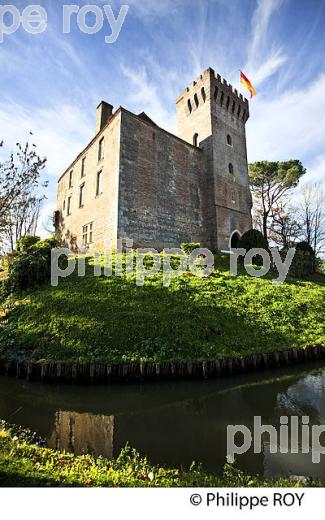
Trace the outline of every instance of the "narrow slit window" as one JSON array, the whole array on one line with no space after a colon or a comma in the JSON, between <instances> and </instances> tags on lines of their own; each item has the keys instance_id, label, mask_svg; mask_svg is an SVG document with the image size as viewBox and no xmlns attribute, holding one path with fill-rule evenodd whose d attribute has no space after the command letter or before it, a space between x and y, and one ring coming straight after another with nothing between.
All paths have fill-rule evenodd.
<instances>
[{"instance_id":1,"label":"narrow slit window","mask_svg":"<svg viewBox=\"0 0 325 520\"><path fill-rule=\"evenodd\" d=\"M93 241L93 223L90 223L89 226L89 243L92 243Z\"/></svg>"},{"instance_id":2,"label":"narrow slit window","mask_svg":"<svg viewBox=\"0 0 325 520\"><path fill-rule=\"evenodd\" d=\"M222 92L221 95L220 101L220 105L223 106L224 100L224 92Z\"/></svg>"},{"instance_id":3,"label":"narrow slit window","mask_svg":"<svg viewBox=\"0 0 325 520\"><path fill-rule=\"evenodd\" d=\"M201 93L204 104L206 101L206 97L205 88L203 87L202 86Z\"/></svg>"},{"instance_id":4,"label":"narrow slit window","mask_svg":"<svg viewBox=\"0 0 325 520\"><path fill-rule=\"evenodd\" d=\"M218 92L218 87L215 87L214 94L214 101L217 102Z\"/></svg>"},{"instance_id":5,"label":"narrow slit window","mask_svg":"<svg viewBox=\"0 0 325 520\"><path fill-rule=\"evenodd\" d=\"M79 195L79 207L83 207L84 203L84 190L85 184L83 184L80 186Z\"/></svg>"},{"instance_id":6,"label":"narrow slit window","mask_svg":"<svg viewBox=\"0 0 325 520\"><path fill-rule=\"evenodd\" d=\"M230 103L230 98L231 97L227 96L226 108L228 111Z\"/></svg>"},{"instance_id":7,"label":"narrow slit window","mask_svg":"<svg viewBox=\"0 0 325 520\"><path fill-rule=\"evenodd\" d=\"M228 167L229 173L232 177L234 174L234 168L232 163L229 163Z\"/></svg>"},{"instance_id":8,"label":"narrow slit window","mask_svg":"<svg viewBox=\"0 0 325 520\"><path fill-rule=\"evenodd\" d=\"M71 213L71 197L68 197L67 202L67 215L70 215Z\"/></svg>"},{"instance_id":9,"label":"narrow slit window","mask_svg":"<svg viewBox=\"0 0 325 520\"><path fill-rule=\"evenodd\" d=\"M193 145L197 147L198 145L198 133L195 133L193 137Z\"/></svg>"},{"instance_id":10,"label":"narrow slit window","mask_svg":"<svg viewBox=\"0 0 325 520\"><path fill-rule=\"evenodd\" d=\"M69 188L72 188L73 184L73 170L71 170L69 174Z\"/></svg>"},{"instance_id":11,"label":"narrow slit window","mask_svg":"<svg viewBox=\"0 0 325 520\"><path fill-rule=\"evenodd\" d=\"M88 242L88 225L84 225L86 226L83 226L82 231L82 238L83 236L82 240L84 245L86 245Z\"/></svg>"},{"instance_id":12,"label":"narrow slit window","mask_svg":"<svg viewBox=\"0 0 325 520\"><path fill-rule=\"evenodd\" d=\"M96 190L96 196L100 195L102 192L102 170L97 173Z\"/></svg>"},{"instance_id":13,"label":"narrow slit window","mask_svg":"<svg viewBox=\"0 0 325 520\"><path fill-rule=\"evenodd\" d=\"M82 159L81 170L81 177L84 177L85 175L85 166L86 158L84 158Z\"/></svg>"},{"instance_id":14,"label":"narrow slit window","mask_svg":"<svg viewBox=\"0 0 325 520\"><path fill-rule=\"evenodd\" d=\"M199 107L199 103L197 94L195 94L194 97L194 99L196 107L197 109Z\"/></svg>"},{"instance_id":15,"label":"narrow slit window","mask_svg":"<svg viewBox=\"0 0 325 520\"><path fill-rule=\"evenodd\" d=\"M191 113L192 111L192 105L190 99L188 99L187 103L189 112Z\"/></svg>"},{"instance_id":16,"label":"narrow slit window","mask_svg":"<svg viewBox=\"0 0 325 520\"><path fill-rule=\"evenodd\" d=\"M230 146L232 146L232 138L230 134L228 134L227 137L227 144Z\"/></svg>"},{"instance_id":17,"label":"narrow slit window","mask_svg":"<svg viewBox=\"0 0 325 520\"><path fill-rule=\"evenodd\" d=\"M98 155L98 159L99 161L104 159L104 138L102 138L99 143Z\"/></svg>"}]
</instances>

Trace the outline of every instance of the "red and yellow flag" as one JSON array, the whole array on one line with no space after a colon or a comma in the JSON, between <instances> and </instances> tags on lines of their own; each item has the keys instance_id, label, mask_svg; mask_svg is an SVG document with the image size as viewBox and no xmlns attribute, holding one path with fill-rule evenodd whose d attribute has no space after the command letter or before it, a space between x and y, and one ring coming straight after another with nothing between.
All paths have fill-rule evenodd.
<instances>
[{"instance_id":1,"label":"red and yellow flag","mask_svg":"<svg viewBox=\"0 0 325 520\"><path fill-rule=\"evenodd\" d=\"M240 80L243 85L250 91L250 96L251 98L256 95L256 92L253 86L249 80L241 70L240 73Z\"/></svg>"}]
</instances>

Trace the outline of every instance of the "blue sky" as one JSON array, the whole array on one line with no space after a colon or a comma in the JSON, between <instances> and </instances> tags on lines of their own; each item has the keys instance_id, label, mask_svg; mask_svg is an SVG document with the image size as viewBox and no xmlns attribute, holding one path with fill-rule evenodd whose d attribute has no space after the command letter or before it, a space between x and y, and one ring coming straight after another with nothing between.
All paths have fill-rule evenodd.
<instances>
[{"instance_id":1,"label":"blue sky","mask_svg":"<svg viewBox=\"0 0 325 520\"><path fill-rule=\"evenodd\" d=\"M121 105L137 113L144 111L161 126L175 132L175 100L188 84L209 65L247 95L239 83L239 69L243 70L255 87L257 95L250 104L251 116L247 126L248 161L263 159L273 160L300 159L309 170L304 181L325 181L325 0L123 0L72 1L79 6L111 4L116 17L123 2L130 6L117 41L111 45L104 42L111 32L106 18L102 30L94 35L82 34L73 15L70 34L62 34L62 8L69 0L38 0L48 13L48 25L44 34L28 35L21 27L16 33L6 36L0 47L0 129L0 140L4 139L8 150L17 140L24 139L31 130L40 153L48 157L47 174L50 180L48 199L42 218L44 222L54 207L57 178L95 132L95 108L102 98L117 107ZM21 10L32 2L18 1L11 3Z\"/></svg>"}]
</instances>

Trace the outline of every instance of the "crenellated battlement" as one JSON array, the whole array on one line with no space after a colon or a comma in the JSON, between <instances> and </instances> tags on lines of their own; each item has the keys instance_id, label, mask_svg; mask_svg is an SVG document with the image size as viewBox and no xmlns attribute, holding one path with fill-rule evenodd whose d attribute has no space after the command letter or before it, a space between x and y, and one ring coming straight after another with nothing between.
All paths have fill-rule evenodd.
<instances>
[{"instance_id":1,"label":"crenellated battlement","mask_svg":"<svg viewBox=\"0 0 325 520\"><path fill-rule=\"evenodd\" d=\"M215 74L215 72L212 68L208 68L193 81L184 91L181 96L177 99L176 104L179 105L182 101L185 105L185 110L188 116L193 113L208 101L213 109L213 102L220 108L228 112L239 120L245 123L249 117L249 104L247 99L223 77L219 74Z\"/></svg>"}]
</instances>

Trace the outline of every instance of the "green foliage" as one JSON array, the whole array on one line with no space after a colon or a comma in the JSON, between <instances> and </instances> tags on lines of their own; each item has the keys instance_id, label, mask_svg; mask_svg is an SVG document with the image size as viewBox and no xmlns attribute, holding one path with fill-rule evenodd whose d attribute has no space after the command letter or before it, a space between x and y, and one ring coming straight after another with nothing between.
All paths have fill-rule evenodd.
<instances>
[{"instance_id":1,"label":"green foliage","mask_svg":"<svg viewBox=\"0 0 325 520\"><path fill-rule=\"evenodd\" d=\"M196 249L200 248L201 246L201 244L199 243L182 243L181 246L182 251L189 255L190 254Z\"/></svg>"},{"instance_id":2,"label":"green foliage","mask_svg":"<svg viewBox=\"0 0 325 520\"><path fill-rule=\"evenodd\" d=\"M42 442L25 430L9 427L4 423L0 429L0 486L20 487L25 486L49 486L58 487L62 486L103 487L236 487L264 487L269 486L294 487L305 487L306 485L321 486L321 481L309 482L305 484L282 478L272 481L265 480L257 476L250 476L237 469L235 465L227 463L223 475L207 473L199 466L193 463L190 468L168 468L151 464L145 457L141 457L138 452L127 445L121 452L117 459L109 460L102 457L95 458L90 455L83 455L79 456L46 448Z\"/></svg>"},{"instance_id":3,"label":"green foliage","mask_svg":"<svg viewBox=\"0 0 325 520\"><path fill-rule=\"evenodd\" d=\"M58 243L56 239L52 237L44 240L39 240L36 242L30 241L28 245L24 243L20 245L25 249L18 254L14 261L10 266L8 279L4 284L4 289L5 294L20 292L45 283L50 280L51 272L51 252L52 248L58 247Z\"/></svg>"},{"instance_id":4,"label":"green foliage","mask_svg":"<svg viewBox=\"0 0 325 520\"><path fill-rule=\"evenodd\" d=\"M260 161L256 162L249 165L249 176L250 182L253 188L264 189L265 192L265 186L271 188L276 186L278 190L283 190L290 189L297 186L302 175L306 174L306 170L299 160L289 160L287 161L278 162Z\"/></svg>"},{"instance_id":5,"label":"green foliage","mask_svg":"<svg viewBox=\"0 0 325 520\"><path fill-rule=\"evenodd\" d=\"M268 234L269 220L272 216L281 200L291 189L297 186L301 177L305 174L306 170L300 161L296 160L291 160L283 162L278 162L260 161L249 165L249 178L255 205L255 209L257 214L261 220L263 235L267 238Z\"/></svg>"},{"instance_id":6,"label":"green foliage","mask_svg":"<svg viewBox=\"0 0 325 520\"><path fill-rule=\"evenodd\" d=\"M40 237L37 236L27 235L23 237L17 242L16 248L18 253L28 253L33 245L40 241Z\"/></svg>"},{"instance_id":7,"label":"green foliage","mask_svg":"<svg viewBox=\"0 0 325 520\"><path fill-rule=\"evenodd\" d=\"M315 253L313 249L308 242L304 241L297 243L295 247L296 247L296 250L304 251L309 253L310 255L314 257L315 255Z\"/></svg>"},{"instance_id":8,"label":"green foliage","mask_svg":"<svg viewBox=\"0 0 325 520\"><path fill-rule=\"evenodd\" d=\"M325 343L325 331L324 280L321 276L317 283L290 280L282 285L273 285L271 277L257 279L246 274L242 266L238 277L231 276L229 270L229 255L217 255L215 259L216 270L207 278L199 278L186 273L172 280L169 287L162 287L162 273L147 278L142 288L135 285L135 276L94 277L93 264L87 260L85 277L78 277L76 271L70 276L60 280L58 288L45 284L24 297L8 300L7 322L0 330L0 356L12 359L26 359L71 362L131 362L135 361L162 362L166 361L191 362L249 355L257 353Z\"/></svg>"},{"instance_id":9,"label":"green foliage","mask_svg":"<svg viewBox=\"0 0 325 520\"><path fill-rule=\"evenodd\" d=\"M255 229L251 229L244 233L240 239L238 244L238 248L242 248L248 251L253 248L261 248L267 250L268 250L268 243L261 232Z\"/></svg>"},{"instance_id":10,"label":"green foliage","mask_svg":"<svg viewBox=\"0 0 325 520\"><path fill-rule=\"evenodd\" d=\"M260 248L268 251L268 243L261 232L255 229L250 229L242 235L238 243L238 248L244 248L247 252L251 249L256 248ZM253 257L253 263L256 265L262 265L263 261L262 257L258 255Z\"/></svg>"}]
</instances>

